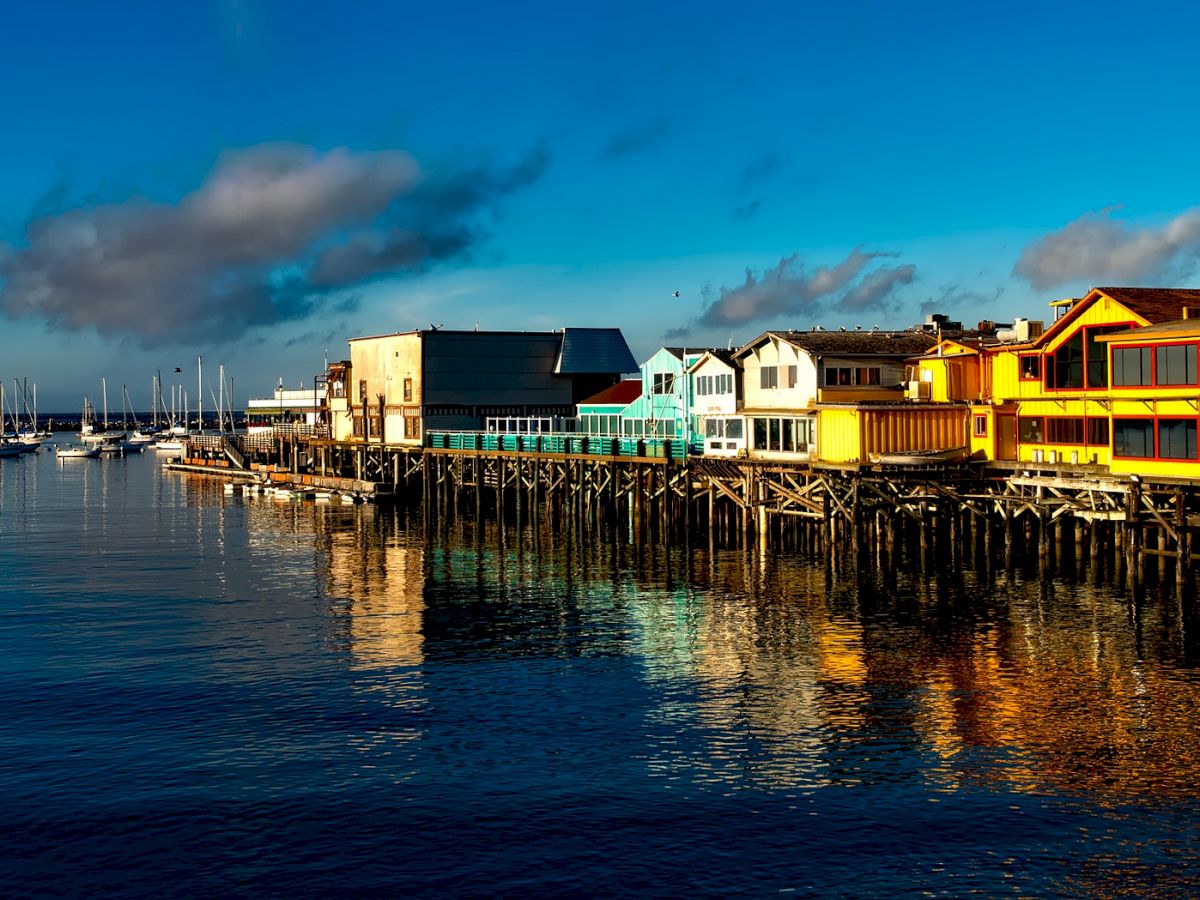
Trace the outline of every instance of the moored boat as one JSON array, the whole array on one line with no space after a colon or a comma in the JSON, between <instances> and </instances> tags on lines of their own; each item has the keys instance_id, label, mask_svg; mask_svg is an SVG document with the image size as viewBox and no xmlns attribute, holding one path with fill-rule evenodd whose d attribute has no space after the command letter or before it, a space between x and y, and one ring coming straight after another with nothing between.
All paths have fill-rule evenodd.
<instances>
[{"instance_id":1,"label":"moored boat","mask_svg":"<svg viewBox=\"0 0 1200 900\"><path fill-rule=\"evenodd\" d=\"M100 448L93 446L92 447L81 445L62 445L56 448L56 456L60 459L85 458L98 458L101 454Z\"/></svg>"}]
</instances>

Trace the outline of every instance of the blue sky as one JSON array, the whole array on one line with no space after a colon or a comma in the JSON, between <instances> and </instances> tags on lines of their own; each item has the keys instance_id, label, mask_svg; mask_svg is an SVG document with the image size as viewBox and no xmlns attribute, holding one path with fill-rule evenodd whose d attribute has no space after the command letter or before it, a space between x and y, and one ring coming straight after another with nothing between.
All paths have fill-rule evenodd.
<instances>
[{"instance_id":1,"label":"blue sky","mask_svg":"<svg viewBox=\"0 0 1200 900\"><path fill-rule=\"evenodd\" d=\"M640 359L664 343L726 346L774 327L909 326L936 309L968 322L1047 314L1045 302L1099 284L1193 284L1200 246L1199 79L1193 60L1199 13L1187 5L1021 4L812 4L443 4L438 10L393 3L317 4L221 0L211 3L31 3L8 10L0 39L7 137L0 177L0 377L37 381L41 409L73 409L106 378L146 406L152 372L224 363L240 398L311 379L328 357L345 357L347 337L427 326L535 329L619 325Z\"/></svg>"}]
</instances>

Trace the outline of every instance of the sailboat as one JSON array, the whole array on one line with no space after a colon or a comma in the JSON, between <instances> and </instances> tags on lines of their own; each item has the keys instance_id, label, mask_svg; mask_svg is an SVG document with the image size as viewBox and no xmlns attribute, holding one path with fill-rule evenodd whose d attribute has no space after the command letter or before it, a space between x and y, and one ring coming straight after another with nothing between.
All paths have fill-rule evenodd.
<instances>
[{"instance_id":1,"label":"sailboat","mask_svg":"<svg viewBox=\"0 0 1200 900\"><path fill-rule=\"evenodd\" d=\"M40 446L43 441L51 436L49 431L38 430L36 395L36 383L33 387L33 401L31 410L27 380L23 386L14 379L14 387L19 388L22 400L21 404L27 420L26 424L17 423L17 436L22 442L36 446ZM17 411L14 404L14 421L17 422Z\"/></svg>"},{"instance_id":2,"label":"sailboat","mask_svg":"<svg viewBox=\"0 0 1200 900\"><path fill-rule=\"evenodd\" d=\"M99 445L102 453L111 454L124 453L127 432L110 430L108 418L106 379L102 378L103 418L103 431L99 432L95 431L94 422L88 422L82 425L79 437L84 444L93 445ZM94 408L91 414L94 420Z\"/></svg>"},{"instance_id":3,"label":"sailboat","mask_svg":"<svg viewBox=\"0 0 1200 900\"><path fill-rule=\"evenodd\" d=\"M8 409L2 382L0 382L0 457L12 457L24 452L30 452L38 449L38 444L28 444L21 440L17 433L18 429L17 417L13 415L13 429L11 434L8 429L7 414Z\"/></svg>"},{"instance_id":4,"label":"sailboat","mask_svg":"<svg viewBox=\"0 0 1200 900\"><path fill-rule=\"evenodd\" d=\"M122 388L123 394L123 424L125 420L127 407L133 416L134 428L126 440L126 448L139 453L148 444L154 442L154 434L142 432L140 423L132 409L132 404L129 398L127 387L123 384Z\"/></svg>"}]
</instances>

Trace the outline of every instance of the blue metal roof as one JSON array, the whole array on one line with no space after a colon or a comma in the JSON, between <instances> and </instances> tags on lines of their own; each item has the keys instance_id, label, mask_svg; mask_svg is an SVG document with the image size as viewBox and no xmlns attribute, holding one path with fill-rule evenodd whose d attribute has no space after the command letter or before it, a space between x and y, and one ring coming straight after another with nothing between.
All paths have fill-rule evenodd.
<instances>
[{"instance_id":1,"label":"blue metal roof","mask_svg":"<svg viewBox=\"0 0 1200 900\"><path fill-rule=\"evenodd\" d=\"M557 374L573 375L580 374L617 374L638 371L638 366L619 328L564 328L559 356L555 370Z\"/></svg>"}]
</instances>

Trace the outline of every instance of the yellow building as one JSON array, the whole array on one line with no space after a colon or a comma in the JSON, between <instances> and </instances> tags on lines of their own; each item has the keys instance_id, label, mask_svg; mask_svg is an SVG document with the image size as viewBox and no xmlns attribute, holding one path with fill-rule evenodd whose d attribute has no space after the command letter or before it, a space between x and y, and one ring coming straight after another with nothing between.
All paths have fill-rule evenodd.
<instances>
[{"instance_id":1,"label":"yellow building","mask_svg":"<svg viewBox=\"0 0 1200 900\"><path fill-rule=\"evenodd\" d=\"M1112 445L1110 470L1115 474L1200 478L1197 436L1200 396L1200 318L1189 318L1105 335L1098 340L1109 348L1111 390L1109 408Z\"/></svg>"},{"instance_id":2,"label":"yellow building","mask_svg":"<svg viewBox=\"0 0 1200 900\"><path fill-rule=\"evenodd\" d=\"M1060 315L1050 328L1029 340L984 345L961 341L944 341L917 360L915 375L926 386L919 389L922 401L971 403L970 443L974 454L986 458L1052 464L1109 466L1112 472L1192 476L1195 471L1197 406L1196 349L1199 344L1200 289L1095 287L1083 297L1051 303Z\"/></svg>"}]
</instances>

